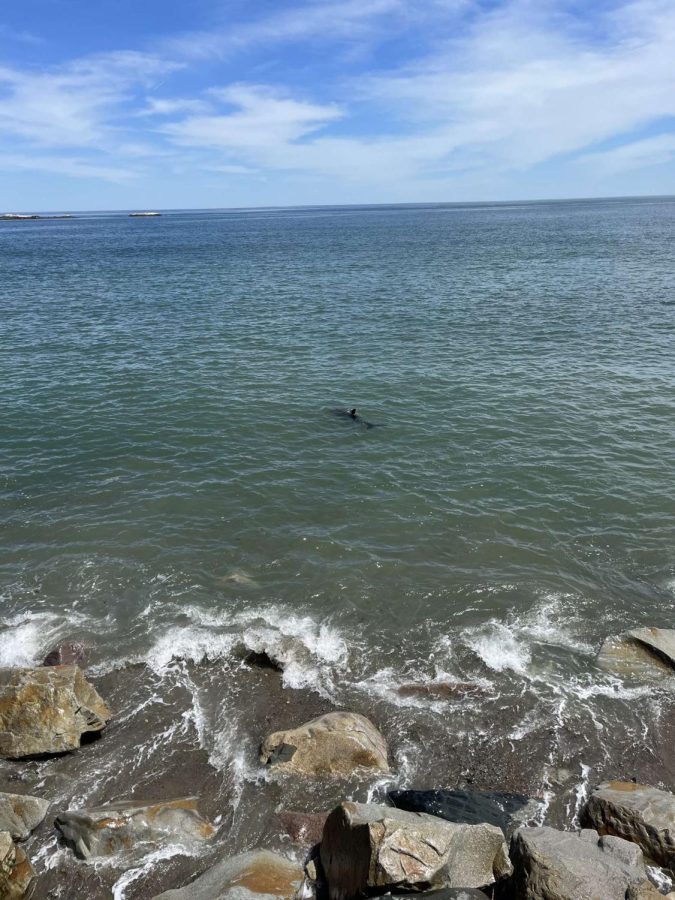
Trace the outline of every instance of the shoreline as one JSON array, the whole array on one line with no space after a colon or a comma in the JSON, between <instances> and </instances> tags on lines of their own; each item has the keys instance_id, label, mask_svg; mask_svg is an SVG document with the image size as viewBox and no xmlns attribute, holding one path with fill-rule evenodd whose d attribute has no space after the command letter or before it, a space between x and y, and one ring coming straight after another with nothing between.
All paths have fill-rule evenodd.
<instances>
[{"instance_id":1,"label":"shoreline","mask_svg":"<svg viewBox=\"0 0 675 900\"><path fill-rule=\"evenodd\" d=\"M465 705L479 717L481 705L492 706L495 698L473 696L466 690L433 692L427 684L421 692L404 692L404 701L414 705L393 706L374 694L348 695L331 699L308 689L284 686L283 664L265 649L240 648L229 657L195 662L173 658L162 677L141 662L102 673L90 672L82 659L83 672L113 712L101 736L64 756L0 762L4 788L53 800L50 813L25 846L37 870L38 885L53 898L66 897L65 884L77 873L84 895L93 900L112 896L113 887L129 879L120 896L130 900L154 896L147 891L177 887L213 863L255 845L297 856L298 851L277 816L283 809L314 815L336 807L345 798L386 804L389 790L405 788L443 788L519 794L534 802L529 823L568 829L578 825L580 812L595 783L609 776L675 789L675 773L662 761L636 747L631 754L607 746L604 764L564 767L567 728L548 736L544 732L516 737L507 724L509 712L502 709L502 722L478 742L457 736L455 746L443 748L434 742L439 714L456 719ZM219 828L215 846L192 857L179 850L155 871L152 854L132 862L113 859L93 868L75 860L70 851L60 845L53 829L53 819L67 809L129 799L162 802L185 796L198 796L200 813ZM392 771L373 778L359 775L344 780L272 778L256 757L264 735L337 711L346 708L376 723L388 742ZM671 698L666 691L660 716L666 753L675 735L675 717Z\"/></svg>"}]
</instances>

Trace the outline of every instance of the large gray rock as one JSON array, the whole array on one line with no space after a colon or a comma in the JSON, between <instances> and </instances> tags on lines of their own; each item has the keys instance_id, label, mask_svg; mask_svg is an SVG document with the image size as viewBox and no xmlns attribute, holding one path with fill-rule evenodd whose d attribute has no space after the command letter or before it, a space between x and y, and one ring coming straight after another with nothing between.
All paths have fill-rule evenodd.
<instances>
[{"instance_id":1,"label":"large gray rock","mask_svg":"<svg viewBox=\"0 0 675 900\"><path fill-rule=\"evenodd\" d=\"M140 844L147 851L148 845L157 846L169 842L190 845L211 839L215 834L216 829L201 817L197 809L197 798L192 797L150 804L127 801L116 802L102 807L67 811L57 816L54 824L65 842L79 858L86 860L121 853L133 852Z\"/></svg>"},{"instance_id":2,"label":"large gray rock","mask_svg":"<svg viewBox=\"0 0 675 900\"><path fill-rule=\"evenodd\" d=\"M82 733L101 731L111 714L107 706L76 665L33 668L0 669L0 756L8 758L60 753L78 748Z\"/></svg>"},{"instance_id":3,"label":"large gray rock","mask_svg":"<svg viewBox=\"0 0 675 900\"><path fill-rule=\"evenodd\" d=\"M344 802L332 812L325 824L320 851L321 861L331 900L346 900L389 890L404 891L418 891L449 887L478 888L491 884L498 878L511 872L502 830L489 824L471 825L453 823L422 813L413 813L385 806Z\"/></svg>"},{"instance_id":4,"label":"large gray rock","mask_svg":"<svg viewBox=\"0 0 675 900\"><path fill-rule=\"evenodd\" d=\"M654 681L675 676L675 629L638 628L607 638L603 643L598 654L597 661L600 666L624 678L635 680Z\"/></svg>"},{"instance_id":5,"label":"large gray rock","mask_svg":"<svg viewBox=\"0 0 675 900\"><path fill-rule=\"evenodd\" d=\"M586 830L581 833L561 832L548 827L522 827L515 832L511 840L510 855L514 868L513 883L517 900L624 900L629 888L650 888L640 847L615 837L602 837L592 830Z\"/></svg>"},{"instance_id":6,"label":"large gray rock","mask_svg":"<svg viewBox=\"0 0 675 900\"><path fill-rule=\"evenodd\" d=\"M299 865L270 851L257 850L226 859L215 865L185 887L168 891L156 896L152 900L266 900L279 900L293 900L303 884L303 871Z\"/></svg>"},{"instance_id":7,"label":"large gray rock","mask_svg":"<svg viewBox=\"0 0 675 900\"><path fill-rule=\"evenodd\" d=\"M369 720L358 714L347 712L336 712L324 715L295 729L273 733L262 743L260 756L261 762L280 770L297 774L315 776L330 775L347 776L359 768L370 768L388 772L387 745L382 735Z\"/></svg>"},{"instance_id":8,"label":"large gray rock","mask_svg":"<svg viewBox=\"0 0 675 900\"><path fill-rule=\"evenodd\" d=\"M675 870L675 797L672 793L632 782L613 781L601 784L592 792L583 811L583 822L600 832L615 835L638 844L646 856L660 865Z\"/></svg>"},{"instance_id":9,"label":"large gray rock","mask_svg":"<svg viewBox=\"0 0 675 900\"><path fill-rule=\"evenodd\" d=\"M16 846L8 832L0 832L0 900L19 900L25 896L33 878L34 874L31 864L22 849Z\"/></svg>"},{"instance_id":10,"label":"large gray rock","mask_svg":"<svg viewBox=\"0 0 675 900\"><path fill-rule=\"evenodd\" d=\"M48 801L33 796L4 793L0 793L0 831L9 833L14 840L25 840L34 829L42 822L45 817L50 805Z\"/></svg>"}]
</instances>

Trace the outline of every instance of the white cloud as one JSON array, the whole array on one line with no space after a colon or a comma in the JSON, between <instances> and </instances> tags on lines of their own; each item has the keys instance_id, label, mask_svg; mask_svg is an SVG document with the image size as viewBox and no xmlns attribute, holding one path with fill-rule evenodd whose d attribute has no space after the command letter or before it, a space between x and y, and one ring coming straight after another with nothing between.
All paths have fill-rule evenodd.
<instances>
[{"instance_id":1,"label":"white cloud","mask_svg":"<svg viewBox=\"0 0 675 900\"><path fill-rule=\"evenodd\" d=\"M49 155L33 155L29 158L17 155L0 153L0 168L4 169L43 172L57 174L79 179L83 178L101 180L117 184L127 183L138 178L138 172L118 167L101 165L77 158L73 158Z\"/></svg>"},{"instance_id":2,"label":"white cloud","mask_svg":"<svg viewBox=\"0 0 675 900\"><path fill-rule=\"evenodd\" d=\"M675 160L675 134L662 134L626 144L606 150L583 155L578 160L579 164L591 166L595 172L606 174L616 174L642 168L666 164Z\"/></svg>"},{"instance_id":3,"label":"white cloud","mask_svg":"<svg viewBox=\"0 0 675 900\"><path fill-rule=\"evenodd\" d=\"M41 145L55 147L92 147L105 145L113 115L127 99L135 86L152 84L160 75L176 67L152 55L132 52L119 52L75 60L64 66L41 71L22 71L6 67L0 69L0 133L14 135Z\"/></svg>"},{"instance_id":4,"label":"white cloud","mask_svg":"<svg viewBox=\"0 0 675 900\"><path fill-rule=\"evenodd\" d=\"M343 115L336 106L314 104L296 100L283 96L264 86L239 84L220 89L213 89L209 92L214 99L236 107L235 111L217 115L191 116L181 121L163 126L162 131L169 136L178 144L189 146L220 148L227 151L250 151L271 146L283 147L313 132Z\"/></svg>"}]
</instances>

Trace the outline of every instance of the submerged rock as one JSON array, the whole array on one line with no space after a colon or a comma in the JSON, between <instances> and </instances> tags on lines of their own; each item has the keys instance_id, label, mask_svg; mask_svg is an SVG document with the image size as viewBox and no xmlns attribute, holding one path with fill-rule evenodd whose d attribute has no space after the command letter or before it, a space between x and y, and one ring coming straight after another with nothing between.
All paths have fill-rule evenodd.
<instances>
[{"instance_id":1,"label":"submerged rock","mask_svg":"<svg viewBox=\"0 0 675 900\"><path fill-rule=\"evenodd\" d=\"M397 808L413 812L423 812L453 822L467 824L475 824L488 823L501 828L508 833L523 822L523 818L530 818L540 803L525 796L506 792L492 792L440 789L442 790L398 790L389 792L389 798Z\"/></svg>"},{"instance_id":2,"label":"submerged rock","mask_svg":"<svg viewBox=\"0 0 675 900\"><path fill-rule=\"evenodd\" d=\"M629 782L613 781L601 784L591 794L582 813L584 823L600 832L615 835L638 844L646 856L660 865L675 870L675 794L648 786Z\"/></svg>"},{"instance_id":3,"label":"submerged rock","mask_svg":"<svg viewBox=\"0 0 675 900\"><path fill-rule=\"evenodd\" d=\"M348 712L332 712L315 719L296 729L277 732L266 738L261 747L260 759L263 763L288 772L305 775L329 775L348 776L358 768L370 768L388 772L387 747L385 740L375 726L363 716Z\"/></svg>"},{"instance_id":4,"label":"submerged rock","mask_svg":"<svg viewBox=\"0 0 675 900\"><path fill-rule=\"evenodd\" d=\"M675 673L675 629L637 628L608 638L603 642L597 657L597 664L625 678L651 681L672 677Z\"/></svg>"},{"instance_id":5,"label":"submerged rock","mask_svg":"<svg viewBox=\"0 0 675 900\"><path fill-rule=\"evenodd\" d=\"M191 797L152 804L146 804L130 801L122 801L96 808L70 810L59 815L54 824L65 842L79 858L86 860L96 857L107 857L119 852L133 851L138 844L159 844L169 842L192 844L209 840L215 835L216 829L201 817L197 809L197 798Z\"/></svg>"},{"instance_id":6,"label":"submerged rock","mask_svg":"<svg viewBox=\"0 0 675 900\"><path fill-rule=\"evenodd\" d=\"M25 840L34 829L43 821L50 806L50 802L34 796L0 793L0 832L8 832L14 840Z\"/></svg>"},{"instance_id":7,"label":"submerged rock","mask_svg":"<svg viewBox=\"0 0 675 900\"><path fill-rule=\"evenodd\" d=\"M497 879L511 872L503 832L490 824L468 825L452 823L432 816L371 804L345 802L335 809L327 819L320 848L320 858L328 885L330 900L343 900L390 891L422 891L444 887L478 888L492 884Z\"/></svg>"},{"instance_id":8,"label":"submerged rock","mask_svg":"<svg viewBox=\"0 0 675 900\"><path fill-rule=\"evenodd\" d=\"M111 715L110 710L77 666L66 666L31 668L0 669L0 756L12 758L69 751L79 747L82 734L102 730Z\"/></svg>"},{"instance_id":9,"label":"submerged rock","mask_svg":"<svg viewBox=\"0 0 675 900\"><path fill-rule=\"evenodd\" d=\"M0 832L0 899L5 900L19 900L24 897L34 876L32 867L23 850L15 845L9 832Z\"/></svg>"},{"instance_id":10,"label":"submerged rock","mask_svg":"<svg viewBox=\"0 0 675 900\"><path fill-rule=\"evenodd\" d=\"M302 886L304 875L301 867L288 859L266 850L256 850L223 860L184 887L163 892L152 900L254 900L265 897L293 900Z\"/></svg>"},{"instance_id":11,"label":"submerged rock","mask_svg":"<svg viewBox=\"0 0 675 900\"><path fill-rule=\"evenodd\" d=\"M245 664L252 668L264 669L278 673L283 673L284 669L283 664L266 650L259 651L251 650L245 655L244 660Z\"/></svg>"},{"instance_id":12,"label":"submerged rock","mask_svg":"<svg viewBox=\"0 0 675 900\"><path fill-rule=\"evenodd\" d=\"M584 830L579 834L560 831L545 826L537 828L523 827L515 832L511 840L510 855L514 867L513 884L516 898L522 900L623 900L631 887L648 891L653 886L649 883L640 847L618 838L609 836L602 837L594 830Z\"/></svg>"},{"instance_id":13,"label":"submerged rock","mask_svg":"<svg viewBox=\"0 0 675 900\"><path fill-rule=\"evenodd\" d=\"M482 697L488 695L489 691L479 684L468 682L436 681L438 682L413 682L401 684L396 690L399 695L405 697L425 697L433 699L445 699L475 697Z\"/></svg>"},{"instance_id":14,"label":"submerged rock","mask_svg":"<svg viewBox=\"0 0 675 900\"><path fill-rule=\"evenodd\" d=\"M54 648L48 653L43 662L43 666L72 665L80 664L85 660L86 650L84 643L73 641L69 641L61 644Z\"/></svg>"},{"instance_id":15,"label":"submerged rock","mask_svg":"<svg viewBox=\"0 0 675 900\"><path fill-rule=\"evenodd\" d=\"M320 843L324 825L329 813L305 813L287 810L278 813L279 821L283 829L289 836L294 843L307 847Z\"/></svg>"}]
</instances>

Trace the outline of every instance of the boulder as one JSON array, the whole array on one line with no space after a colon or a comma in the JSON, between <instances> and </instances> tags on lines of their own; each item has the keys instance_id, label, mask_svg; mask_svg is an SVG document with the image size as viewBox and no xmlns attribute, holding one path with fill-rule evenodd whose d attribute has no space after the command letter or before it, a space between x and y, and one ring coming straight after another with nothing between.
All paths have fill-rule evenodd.
<instances>
[{"instance_id":1,"label":"boulder","mask_svg":"<svg viewBox=\"0 0 675 900\"><path fill-rule=\"evenodd\" d=\"M77 666L58 666L54 667L0 669L0 757L11 758L66 752L79 747L82 734L101 730L112 714L94 688L85 678Z\"/></svg>"},{"instance_id":2,"label":"boulder","mask_svg":"<svg viewBox=\"0 0 675 900\"><path fill-rule=\"evenodd\" d=\"M102 807L67 811L57 816L54 823L64 841L80 859L88 860L100 857L107 857L119 852L133 851L139 844L159 846L164 843L178 843L192 846L199 842L207 841L215 835L216 829L201 817L197 809L197 798L191 797L150 804L145 804L131 801L120 801Z\"/></svg>"},{"instance_id":3,"label":"boulder","mask_svg":"<svg viewBox=\"0 0 675 900\"><path fill-rule=\"evenodd\" d=\"M522 827L515 832L511 841L510 854L514 869L513 881L514 895L521 900L622 900L629 889L641 887L648 891L649 884L641 851L637 846L616 837L602 837L592 830L585 830L580 834L559 831L546 826L536 828Z\"/></svg>"},{"instance_id":4,"label":"boulder","mask_svg":"<svg viewBox=\"0 0 675 900\"><path fill-rule=\"evenodd\" d=\"M601 784L591 794L582 813L583 822L601 833L616 835L639 845L646 856L660 865L675 870L675 797L672 793L632 782L613 781Z\"/></svg>"},{"instance_id":5,"label":"boulder","mask_svg":"<svg viewBox=\"0 0 675 900\"><path fill-rule=\"evenodd\" d=\"M324 825L329 813L305 813L288 810L278 812L278 819L283 829L295 844L308 847L320 843Z\"/></svg>"},{"instance_id":6,"label":"boulder","mask_svg":"<svg viewBox=\"0 0 675 900\"><path fill-rule=\"evenodd\" d=\"M43 662L43 666L72 665L80 664L84 661L86 654L86 649L84 644L80 642L70 641L61 644L54 648L48 653Z\"/></svg>"},{"instance_id":7,"label":"boulder","mask_svg":"<svg viewBox=\"0 0 675 900\"><path fill-rule=\"evenodd\" d=\"M8 832L14 840L25 840L34 829L42 822L45 817L50 805L49 801L32 796L7 793L0 793L0 832Z\"/></svg>"},{"instance_id":8,"label":"boulder","mask_svg":"<svg viewBox=\"0 0 675 900\"><path fill-rule=\"evenodd\" d=\"M347 776L359 768L369 768L388 772L387 745L382 735L369 720L358 714L347 712L334 712L322 716L296 729L274 733L266 738L261 747L260 760L265 764L290 773L314 776L328 775Z\"/></svg>"},{"instance_id":9,"label":"boulder","mask_svg":"<svg viewBox=\"0 0 675 900\"><path fill-rule=\"evenodd\" d=\"M452 823L426 814L414 813L379 805L344 802L331 813L325 824L320 851L321 864L328 884L330 900L342 900L391 891L422 891L445 887L478 888L492 884L498 878L511 872L502 831L490 824L468 825Z\"/></svg>"},{"instance_id":10,"label":"boulder","mask_svg":"<svg viewBox=\"0 0 675 900\"><path fill-rule=\"evenodd\" d=\"M453 790L442 790L398 790L389 792L389 798L396 807L412 812L423 812L449 821L466 824L477 824L486 823L494 825L509 833L533 815L540 805L539 801L515 793L474 791L457 789Z\"/></svg>"},{"instance_id":11,"label":"boulder","mask_svg":"<svg viewBox=\"0 0 675 900\"><path fill-rule=\"evenodd\" d=\"M0 899L5 900L17 900L24 897L34 876L32 866L22 849L16 846L8 832L0 832Z\"/></svg>"},{"instance_id":12,"label":"boulder","mask_svg":"<svg viewBox=\"0 0 675 900\"><path fill-rule=\"evenodd\" d=\"M675 675L675 629L638 628L608 638L603 642L597 657L598 665L624 678L648 681L660 680Z\"/></svg>"},{"instance_id":13,"label":"boulder","mask_svg":"<svg viewBox=\"0 0 675 900\"><path fill-rule=\"evenodd\" d=\"M222 860L185 887L168 891L156 896L152 900L259 900L263 898L293 900L303 884L303 871L299 865L279 855L266 850L257 850Z\"/></svg>"}]
</instances>

